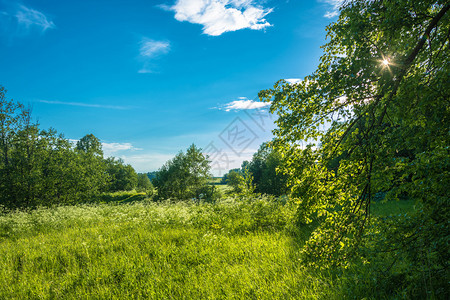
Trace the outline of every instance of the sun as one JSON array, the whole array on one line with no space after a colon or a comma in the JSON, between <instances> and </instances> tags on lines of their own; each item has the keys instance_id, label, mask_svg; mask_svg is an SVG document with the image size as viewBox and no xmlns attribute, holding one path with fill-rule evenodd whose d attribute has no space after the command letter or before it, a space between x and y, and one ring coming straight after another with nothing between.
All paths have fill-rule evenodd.
<instances>
[{"instance_id":1,"label":"sun","mask_svg":"<svg viewBox=\"0 0 450 300\"><path fill-rule=\"evenodd\" d=\"M391 74L391 67L396 66L395 64L391 59L391 57L382 55L382 59L378 60L378 62L380 65L382 70L388 70Z\"/></svg>"}]
</instances>

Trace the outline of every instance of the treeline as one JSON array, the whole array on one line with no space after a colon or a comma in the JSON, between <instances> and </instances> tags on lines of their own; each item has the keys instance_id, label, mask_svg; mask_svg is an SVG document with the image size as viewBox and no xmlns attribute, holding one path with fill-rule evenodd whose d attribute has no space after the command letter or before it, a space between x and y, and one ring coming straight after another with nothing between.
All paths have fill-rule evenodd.
<instances>
[{"instance_id":1,"label":"treeline","mask_svg":"<svg viewBox=\"0 0 450 300\"><path fill-rule=\"evenodd\" d=\"M35 207L41 205L47 206L55 204L71 204L89 201L102 192L137 189L144 191L152 191L152 186L146 174L137 174L131 166L125 164L122 160L113 158L104 159L101 144L98 138L91 134L86 135L74 145L61 134L52 129L44 130L39 128L39 124L32 121L31 116L31 111L22 104L6 98L6 90L0 86L0 205L9 208Z\"/></svg>"},{"instance_id":2,"label":"treeline","mask_svg":"<svg viewBox=\"0 0 450 300\"><path fill-rule=\"evenodd\" d=\"M166 162L158 171L147 174L157 190L157 195L153 198L156 200L166 199L179 200L185 200L192 199L210 202L214 202L223 196L221 191L212 182L212 178L210 162L208 156L203 154L200 149L193 144L185 152L181 151L172 159ZM286 195L290 192L287 175L282 173L278 170L282 162L281 154L269 146L269 143L263 143L260 148L253 156L251 161L243 161L241 168L233 169L223 176L220 184L227 184L232 188L231 195L252 196L259 194L265 194L277 196Z\"/></svg>"},{"instance_id":3,"label":"treeline","mask_svg":"<svg viewBox=\"0 0 450 300\"><path fill-rule=\"evenodd\" d=\"M280 171L279 169L282 163L282 158L279 152L270 147L268 143L263 143L258 150L253 156L251 161L244 161L240 168L233 169L223 176L222 182L232 187L235 193L242 193L244 189L248 189L248 184L253 185L249 188L255 193L266 194L278 196L284 195L289 193L288 176Z\"/></svg>"}]
</instances>

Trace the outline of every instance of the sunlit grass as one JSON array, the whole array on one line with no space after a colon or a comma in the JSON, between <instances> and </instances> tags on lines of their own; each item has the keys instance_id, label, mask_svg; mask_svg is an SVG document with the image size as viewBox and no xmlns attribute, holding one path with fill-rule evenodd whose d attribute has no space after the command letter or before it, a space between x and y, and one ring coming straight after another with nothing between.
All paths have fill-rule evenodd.
<instances>
[{"instance_id":1,"label":"sunlit grass","mask_svg":"<svg viewBox=\"0 0 450 300\"><path fill-rule=\"evenodd\" d=\"M17 211L0 215L0 299L231 299L339 299L346 296L350 288L355 288L350 277L341 277L335 273L320 273L303 267L300 261L298 242L293 236L290 226L295 215L295 208L273 198L264 197L248 200L222 200L215 204L186 202L172 203L134 202L119 205L115 202L95 205L85 205L38 209L29 212ZM375 205L375 214L393 210L393 203L379 203ZM363 295L368 292L362 285L355 295Z\"/></svg>"},{"instance_id":2,"label":"sunlit grass","mask_svg":"<svg viewBox=\"0 0 450 300\"><path fill-rule=\"evenodd\" d=\"M53 298L76 299L84 298L107 299L151 298L156 299L273 299L306 298L319 296L324 293L323 282L306 273L298 262L297 254L292 249L292 239L283 230L292 216L292 211L288 206L275 208L280 204L263 199L248 202L224 201L216 205L184 203L172 204L141 203L120 205L86 205L10 213L0 217L0 299L40 299Z\"/></svg>"}]
</instances>

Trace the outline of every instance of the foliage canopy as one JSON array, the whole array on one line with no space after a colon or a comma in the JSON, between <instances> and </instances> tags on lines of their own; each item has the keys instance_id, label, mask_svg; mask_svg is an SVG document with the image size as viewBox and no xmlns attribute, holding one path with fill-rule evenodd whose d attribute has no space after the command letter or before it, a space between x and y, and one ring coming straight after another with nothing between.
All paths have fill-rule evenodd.
<instances>
[{"instance_id":1,"label":"foliage canopy","mask_svg":"<svg viewBox=\"0 0 450 300\"><path fill-rule=\"evenodd\" d=\"M298 197L298 224L318 223L303 250L306 263L323 266L348 266L349 261L357 258L363 263L368 263L367 250L372 242L383 246L382 252L392 254L392 270L405 254L412 263L408 271L416 271L417 277L431 276L436 283L434 292L438 293L445 284L448 272L449 212L450 155L449 151L450 137L449 133L450 85L449 36L450 28L449 1L419 1L415 0L383 1L356 0L344 2L338 20L327 27L328 42L323 46L324 52L317 70L298 84L290 84L282 80L271 89L261 91L259 95L263 101L272 101L271 112L279 115L273 146L282 153L285 173L289 174L293 195ZM387 220L370 220L370 205L378 197L388 201L411 198L416 201L416 211L408 215Z\"/></svg>"}]
</instances>

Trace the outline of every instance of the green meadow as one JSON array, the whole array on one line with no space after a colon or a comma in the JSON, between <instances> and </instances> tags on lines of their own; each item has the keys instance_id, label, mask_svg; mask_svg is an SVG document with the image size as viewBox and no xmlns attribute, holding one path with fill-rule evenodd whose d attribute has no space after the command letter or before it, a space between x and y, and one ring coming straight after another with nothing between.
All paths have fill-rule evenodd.
<instances>
[{"instance_id":1,"label":"green meadow","mask_svg":"<svg viewBox=\"0 0 450 300\"><path fill-rule=\"evenodd\" d=\"M325 273L306 268L299 262L302 231L295 230L291 223L295 217L295 207L275 198L259 197L251 199L232 199L222 200L214 204L187 202L163 202L157 203L145 200L125 203L111 201L107 203L90 205L65 206L24 211L4 212L0 217L0 299L340 299L349 296L348 291L370 295L365 285L351 291L343 288L352 281L350 277L339 277L331 272Z\"/></svg>"}]
</instances>

